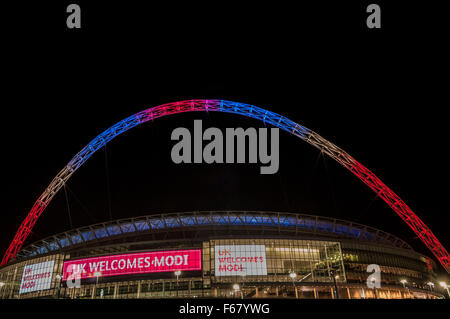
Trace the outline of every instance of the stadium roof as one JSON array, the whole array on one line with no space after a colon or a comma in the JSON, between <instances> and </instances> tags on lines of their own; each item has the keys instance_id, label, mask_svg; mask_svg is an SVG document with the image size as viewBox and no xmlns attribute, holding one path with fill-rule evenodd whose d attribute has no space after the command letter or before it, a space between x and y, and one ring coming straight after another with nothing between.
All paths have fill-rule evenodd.
<instances>
[{"instance_id":1,"label":"stadium roof","mask_svg":"<svg viewBox=\"0 0 450 319\"><path fill-rule=\"evenodd\" d=\"M153 232L185 230L189 228L199 229L214 226L237 227L241 226L247 229L277 230L283 233L306 233L328 235L392 246L399 248L412 250L410 245L393 235L371 227L348 221L313 215L273 212L239 211L211 211L207 212L192 212L157 214L105 222L78 228L51 236L30 245L21 250L16 260L69 250L98 243L104 242L125 236L136 236Z\"/></svg>"}]
</instances>

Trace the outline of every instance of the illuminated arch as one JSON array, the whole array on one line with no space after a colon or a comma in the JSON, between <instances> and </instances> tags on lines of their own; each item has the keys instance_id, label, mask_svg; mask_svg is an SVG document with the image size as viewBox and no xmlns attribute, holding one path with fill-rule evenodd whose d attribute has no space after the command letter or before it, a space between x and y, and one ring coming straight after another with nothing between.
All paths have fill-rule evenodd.
<instances>
[{"instance_id":1,"label":"illuminated arch","mask_svg":"<svg viewBox=\"0 0 450 319\"><path fill-rule=\"evenodd\" d=\"M56 176L34 204L29 213L20 226L13 240L2 259L2 265L14 258L33 228L35 223L55 195L78 168L95 152L115 137L120 134L142 123L161 117L173 114L195 111L214 111L238 114L257 119L286 131L304 140L332 158L349 170L380 196L408 225L429 249L450 274L450 258L447 251L430 230L406 204L376 176L347 153L335 145L309 129L294 122L287 118L275 113L251 105L223 100L187 100L153 107L135 114L119 122L99 135L78 153L72 159Z\"/></svg>"}]
</instances>

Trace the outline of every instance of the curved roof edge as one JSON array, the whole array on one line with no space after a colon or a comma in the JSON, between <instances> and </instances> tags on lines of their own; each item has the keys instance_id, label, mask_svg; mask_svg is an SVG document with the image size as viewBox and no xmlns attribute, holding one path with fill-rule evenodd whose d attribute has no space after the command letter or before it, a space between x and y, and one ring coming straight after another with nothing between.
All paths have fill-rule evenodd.
<instances>
[{"instance_id":1,"label":"curved roof edge","mask_svg":"<svg viewBox=\"0 0 450 319\"><path fill-rule=\"evenodd\" d=\"M157 230L167 230L186 227L223 226L242 226L259 227L265 229L276 227L281 231L293 231L297 233L328 234L360 241L386 245L404 249L413 250L411 246L404 241L393 235L371 227L357 223L333 218L304 214L277 212L255 211L196 211L192 212L166 213L114 220L74 229L51 236L31 244L22 249L14 261L26 258L59 252L111 239L121 238L121 236L145 233L150 233Z\"/></svg>"}]
</instances>

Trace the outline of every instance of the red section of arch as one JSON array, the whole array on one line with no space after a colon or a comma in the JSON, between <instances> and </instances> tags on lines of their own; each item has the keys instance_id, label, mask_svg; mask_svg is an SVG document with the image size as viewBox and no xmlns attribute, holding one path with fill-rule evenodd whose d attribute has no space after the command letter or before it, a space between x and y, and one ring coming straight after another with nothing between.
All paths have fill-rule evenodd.
<instances>
[{"instance_id":1,"label":"red section of arch","mask_svg":"<svg viewBox=\"0 0 450 319\"><path fill-rule=\"evenodd\" d=\"M444 246L442 245L431 231L412 210L408 207L404 201L389 188L375 175L363 165L356 161L354 161L353 166L349 168L354 174L374 191L402 218L421 240L430 250L449 274L450 272L450 257Z\"/></svg>"}]
</instances>

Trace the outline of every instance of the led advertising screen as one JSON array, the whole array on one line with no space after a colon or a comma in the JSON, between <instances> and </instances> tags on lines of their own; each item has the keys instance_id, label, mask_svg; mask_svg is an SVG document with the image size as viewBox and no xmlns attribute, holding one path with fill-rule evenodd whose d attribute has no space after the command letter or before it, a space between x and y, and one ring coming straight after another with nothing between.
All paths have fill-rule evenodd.
<instances>
[{"instance_id":1,"label":"led advertising screen","mask_svg":"<svg viewBox=\"0 0 450 319\"><path fill-rule=\"evenodd\" d=\"M236 276L259 275L267 275L266 250L265 245L215 245L215 276Z\"/></svg>"},{"instance_id":2,"label":"led advertising screen","mask_svg":"<svg viewBox=\"0 0 450 319\"><path fill-rule=\"evenodd\" d=\"M42 290L50 289L54 266L54 260L50 261L44 262L25 266L23 272L22 279L19 291L19 294L25 293Z\"/></svg>"},{"instance_id":3,"label":"led advertising screen","mask_svg":"<svg viewBox=\"0 0 450 319\"><path fill-rule=\"evenodd\" d=\"M125 254L96 257L73 260L64 262L63 267L63 281L79 276L79 279L88 278L123 275L163 272L169 272L178 270L185 271L202 270L201 249L192 249L190 250L176 250Z\"/></svg>"}]
</instances>

